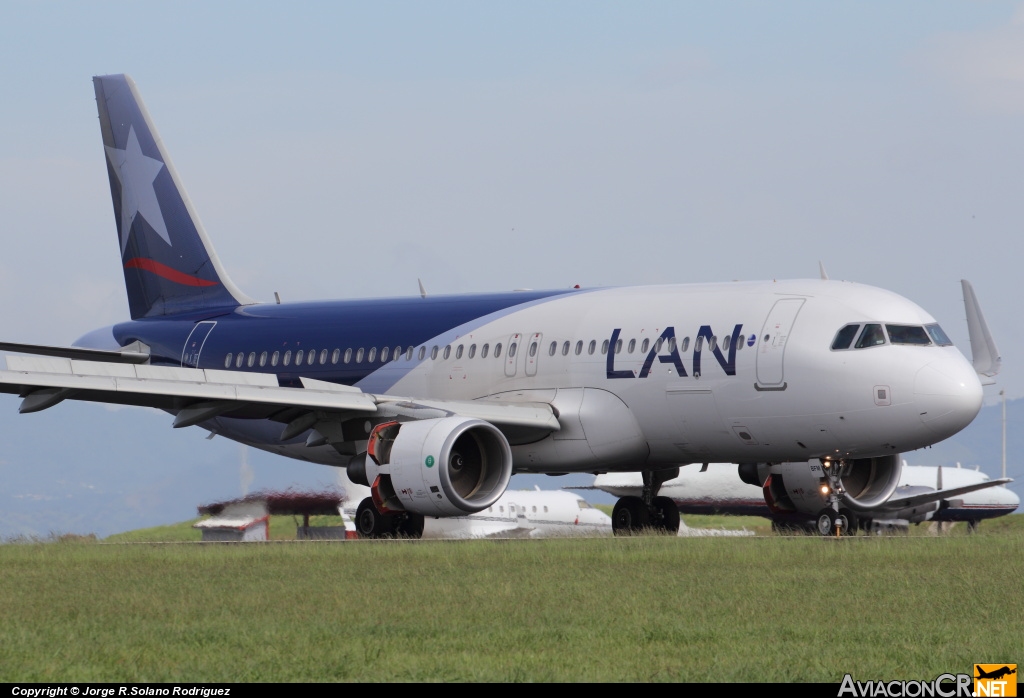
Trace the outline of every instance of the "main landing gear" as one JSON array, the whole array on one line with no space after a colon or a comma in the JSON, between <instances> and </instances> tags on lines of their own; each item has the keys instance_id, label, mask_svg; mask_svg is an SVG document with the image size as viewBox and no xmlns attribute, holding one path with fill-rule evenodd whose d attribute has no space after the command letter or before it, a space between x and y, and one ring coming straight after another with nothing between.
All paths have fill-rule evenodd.
<instances>
[{"instance_id":1,"label":"main landing gear","mask_svg":"<svg viewBox=\"0 0 1024 698\"><path fill-rule=\"evenodd\" d=\"M404 538L419 539L422 535L424 528L424 516L408 512L392 512L384 514L379 512L371 498L367 497L360 502L355 517L355 525L360 538Z\"/></svg>"},{"instance_id":2,"label":"main landing gear","mask_svg":"<svg viewBox=\"0 0 1024 698\"><path fill-rule=\"evenodd\" d=\"M678 468L667 471L642 471L644 485L641 497L629 496L620 498L615 505L612 514L612 526L614 535L634 535L646 532L662 532L674 535L678 533L680 522L679 512L674 501L667 497L655 496L664 482L678 476Z\"/></svg>"}]
</instances>

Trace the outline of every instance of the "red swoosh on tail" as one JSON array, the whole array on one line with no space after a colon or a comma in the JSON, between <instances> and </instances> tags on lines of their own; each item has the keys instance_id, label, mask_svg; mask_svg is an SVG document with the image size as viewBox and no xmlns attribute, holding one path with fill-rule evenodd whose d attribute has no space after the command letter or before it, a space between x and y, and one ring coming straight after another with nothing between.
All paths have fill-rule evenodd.
<instances>
[{"instance_id":1,"label":"red swoosh on tail","mask_svg":"<svg viewBox=\"0 0 1024 698\"><path fill-rule=\"evenodd\" d=\"M142 269L153 273L163 278L179 284L196 287L206 287L218 285L218 282L203 279L183 273L165 265L150 259L140 258L133 258L124 263L124 267Z\"/></svg>"}]
</instances>

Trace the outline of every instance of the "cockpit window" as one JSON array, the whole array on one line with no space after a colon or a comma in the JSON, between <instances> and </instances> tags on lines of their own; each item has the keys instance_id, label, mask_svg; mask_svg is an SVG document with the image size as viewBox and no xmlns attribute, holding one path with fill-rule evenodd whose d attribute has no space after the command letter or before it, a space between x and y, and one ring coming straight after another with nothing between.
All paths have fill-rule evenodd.
<instances>
[{"instance_id":1,"label":"cockpit window","mask_svg":"<svg viewBox=\"0 0 1024 698\"><path fill-rule=\"evenodd\" d=\"M895 325L887 324L886 329L888 333L891 344L915 345L931 345L931 340L924 327L918 326Z\"/></svg>"},{"instance_id":2,"label":"cockpit window","mask_svg":"<svg viewBox=\"0 0 1024 698\"><path fill-rule=\"evenodd\" d=\"M850 345L855 337L860 326L859 324L852 324L844 327L839 331L831 347L834 350L848 349Z\"/></svg>"},{"instance_id":3,"label":"cockpit window","mask_svg":"<svg viewBox=\"0 0 1024 698\"><path fill-rule=\"evenodd\" d=\"M941 346L952 346L952 342L938 324L925 325L925 329L936 345Z\"/></svg>"},{"instance_id":4,"label":"cockpit window","mask_svg":"<svg viewBox=\"0 0 1024 698\"><path fill-rule=\"evenodd\" d=\"M885 344L885 337L881 324L866 324L856 344L857 349Z\"/></svg>"}]
</instances>

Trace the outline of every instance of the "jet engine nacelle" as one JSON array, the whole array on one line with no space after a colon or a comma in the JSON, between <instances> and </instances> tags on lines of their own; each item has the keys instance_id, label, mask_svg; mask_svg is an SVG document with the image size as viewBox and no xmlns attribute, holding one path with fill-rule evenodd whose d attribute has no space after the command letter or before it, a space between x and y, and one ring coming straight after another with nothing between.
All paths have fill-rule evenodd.
<instances>
[{"instance_id":1,"label":"jet engine nacelle","mask_svg":"<svg viewBox=\"0 0 1024 698\"><path fill-rule=\"evenodd\" d=\"M807 461L782 463L764 467L760 464L756 470L765 492L766 502L776 511L794 511L814 515L828 503L829 483L824 465L817 459ZM888 500L898 486L902 467L900 458L897 454L872 458L850 459L842 462L834 461L827 467L841 469L840 480L844 494L839 502L857 512L868 512L878 507ZM754 478L754 470L749 464L745 473L741 466L741 477Z\"/></svg>"},{"instance_id":2,"label":"jet engine nacelle","mask_svg":"<svg viewBox=\"0 0 1024 698\"><path fill-rule=\"evenodd\" d=\"M379 424L371 431L366 453L356 457L348 467L349 478L354 482L370 486L374 502L381 511L406 511L427 516L464 516L491 506L507 488L512 474L512 454L507 439L493 424L477 419L450 415L451 417Z\"/></svg>"}]
</instances>

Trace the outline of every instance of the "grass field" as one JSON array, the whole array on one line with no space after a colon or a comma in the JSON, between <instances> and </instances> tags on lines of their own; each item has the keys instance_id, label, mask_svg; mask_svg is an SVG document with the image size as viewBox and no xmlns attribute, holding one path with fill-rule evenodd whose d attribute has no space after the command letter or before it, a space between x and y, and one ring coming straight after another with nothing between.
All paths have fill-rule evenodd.
<instances>
[{"instance_id":1,"label":"grass field","mask_svg":"<svg viewBox=\"0 0 1024 698\"><path fill-rule=\"evenodd\" d=\"M856 679L932 679L942 672L968 672L974 662L1020 662L1023 653L1018 625L1024 611L1019 579L1024 571L1024 515L984 523L980 535L868 537L826 541L815 537L699 538L650 537L567 540L431 542L371 541L246 544L107 544L88 541L0 545L0 681L838 681L849 671Z\"/></svg>"}]
</instances>

